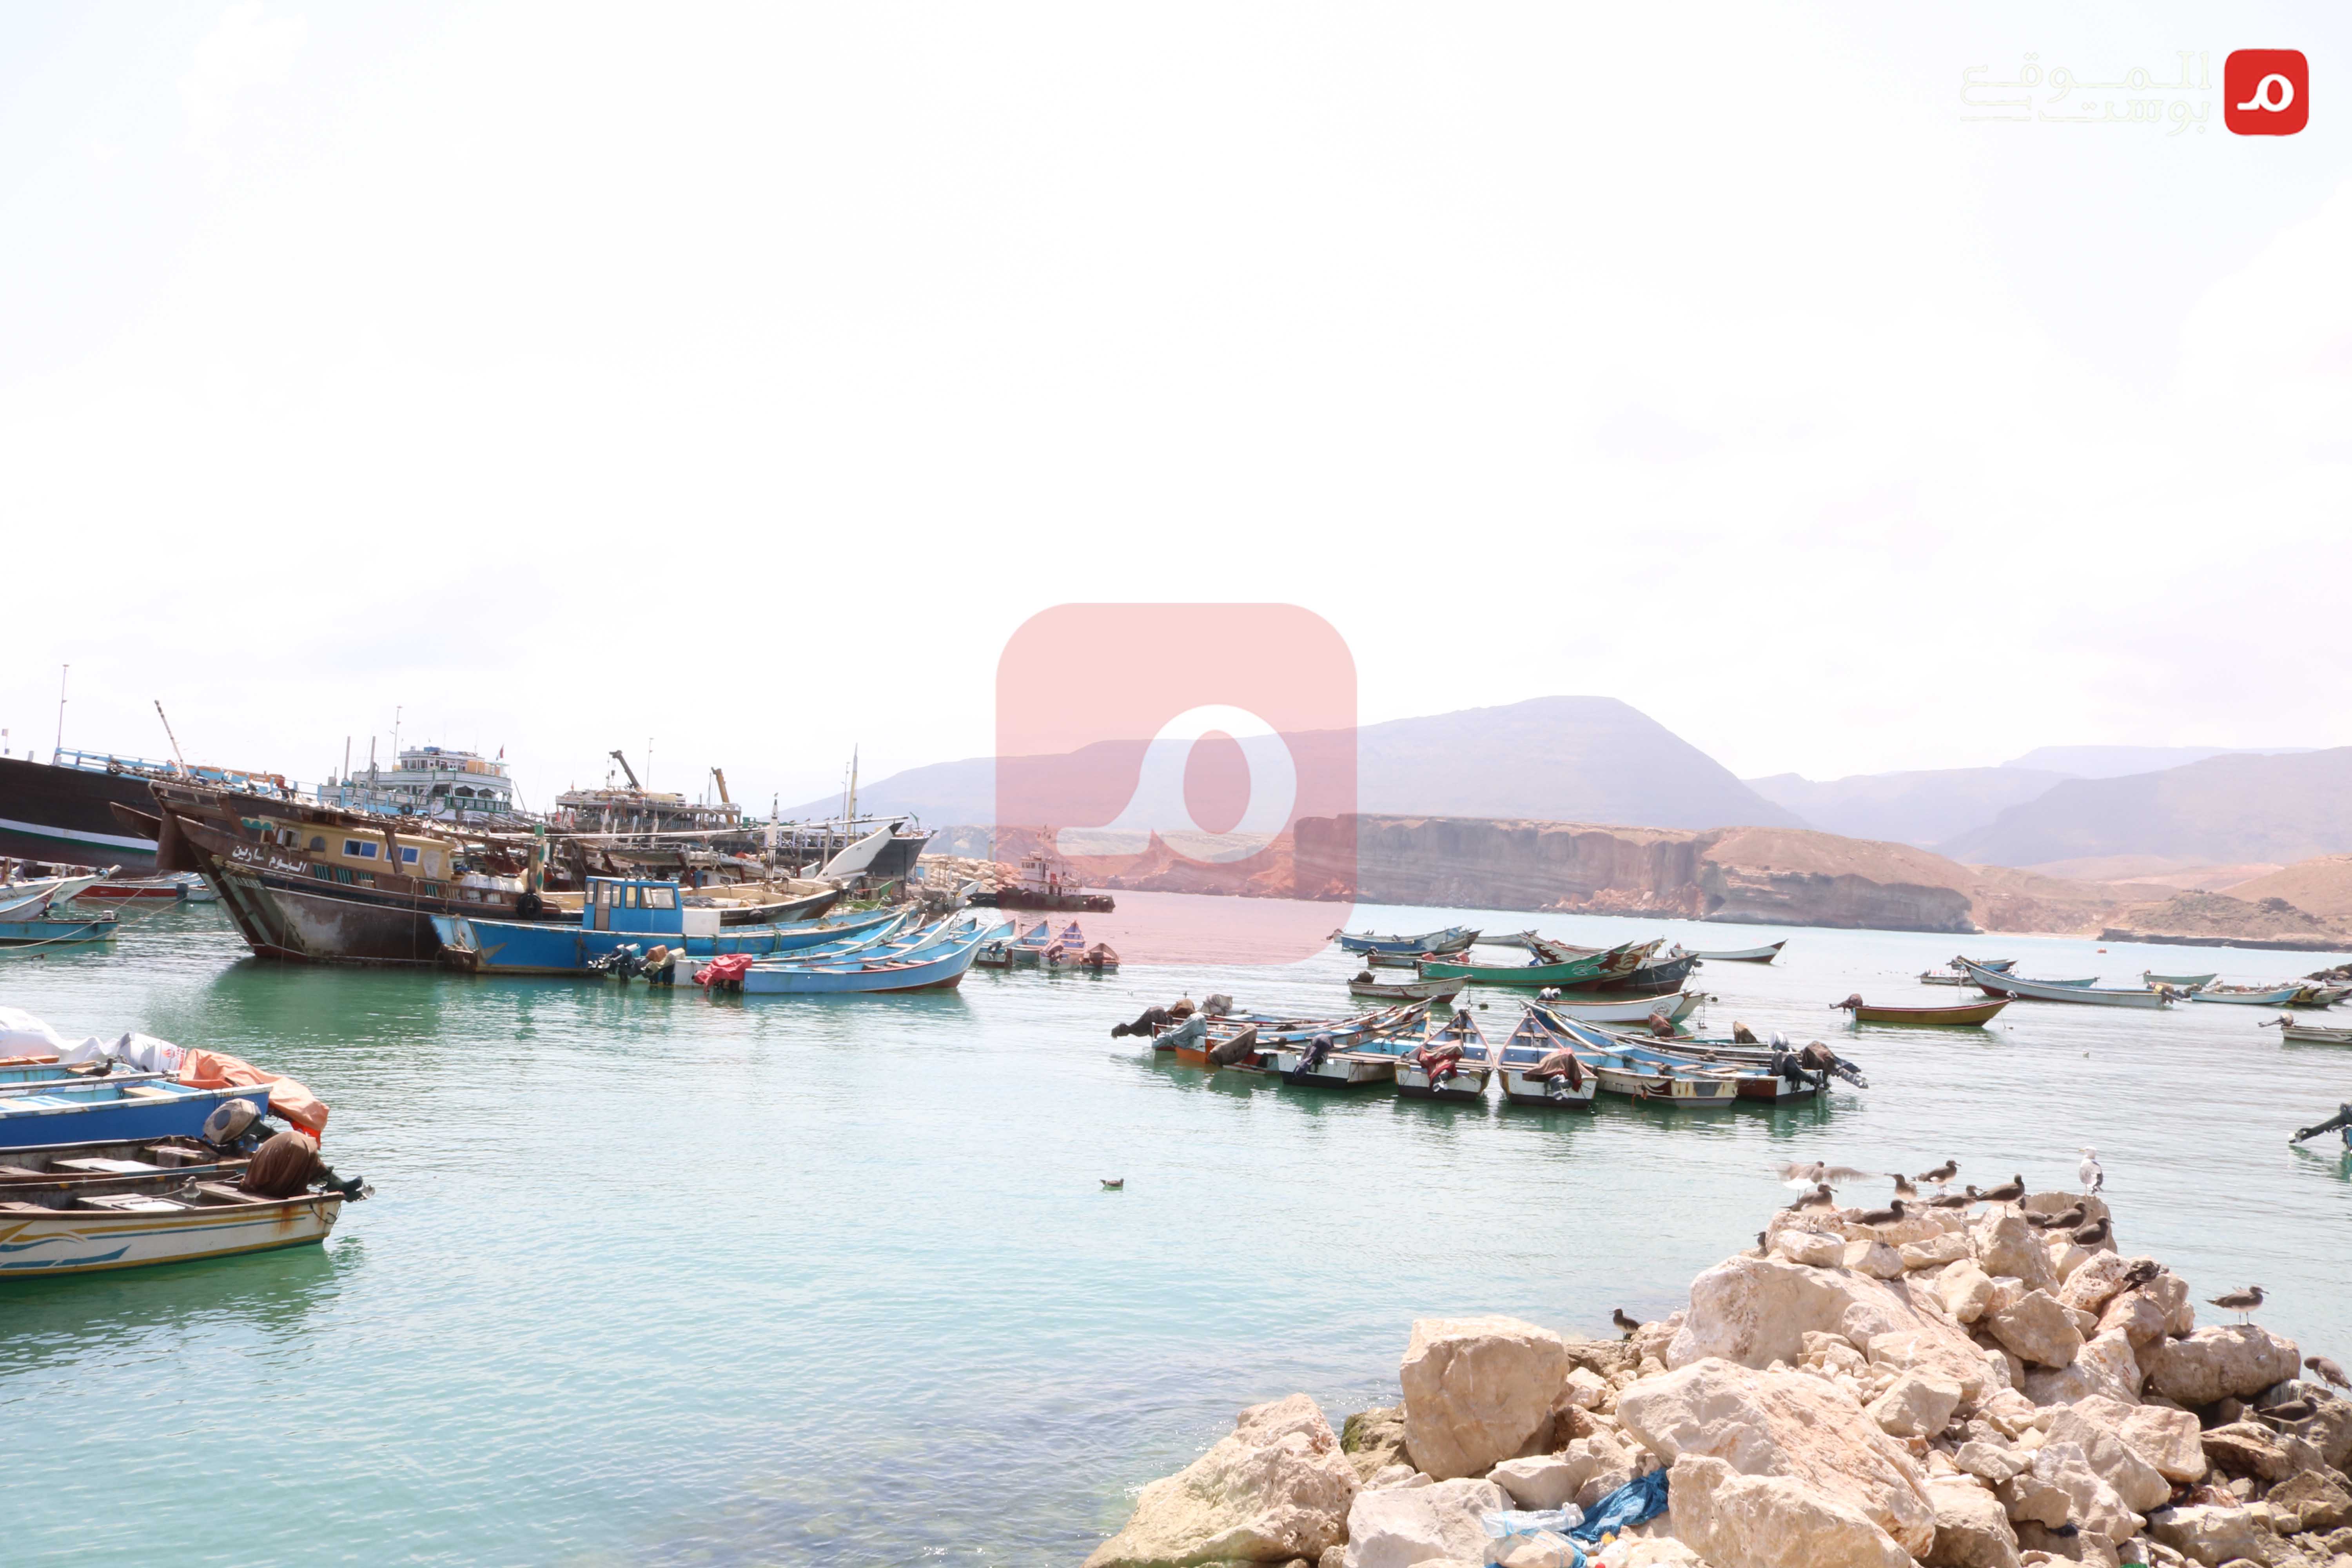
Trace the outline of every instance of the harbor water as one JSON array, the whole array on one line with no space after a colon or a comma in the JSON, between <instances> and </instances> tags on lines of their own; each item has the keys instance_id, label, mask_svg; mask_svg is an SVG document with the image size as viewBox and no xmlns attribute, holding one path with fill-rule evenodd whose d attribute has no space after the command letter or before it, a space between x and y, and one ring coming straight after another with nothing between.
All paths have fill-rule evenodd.
<instances>
[{"instance_id":1,"label":"harbor water","mask_svg":"<svg viewBox=\"0 0 2352 1568\"><path fill-rule=\"evenodd\" d=\"M1662 932L1701 949L1791 938L1779 963L1703 965L1707 1033L1734 1021L1832 1042L1870 1077L1816 1103L1699 1114L1604 1101L1589 1116L1297 1091L1259 1076L1181 1068L1108 1029L1151 1003L1223 990L1251 1009L1325 1016L1348 1010L1342 953L1277 968L1208 963L1087 975L974 971L960 991L877 998L707 997L695 989L285 966L253 962L216 908L156 914L103 950L0 960L0 998L75 1036L136 1030L225 1050L303 1079L334 1108L325 1152L376 1186L323 1247L66 1280L0 1281L0 1421L20 1462L1 1555L13 1563L1074 1563L1125 1518L1137 1486L1187 1463L1247 1404L1304 1389L1333 1416L1395 1398L1395 1367L1414 1316L1492 1310L1606 1335L1612 1307L1652 1319L1678 1305L1694 1273L1746 1245L1788 1196L1769 1167L1810 1158L1912 1173L1956 1157L1964 1181L2072 1186L2081 1144L2097 1146L2124 1249L2163 1257L2204 1297L2254 1281L2272 1293L2261 1320L2315 1352L2352 1360L2352 1167L2335 1136L2293 1150L2285 1139L2352 1097L2352 1048L2283 1044L2266 1009L2190 1004L2158 1013L2017 1002L1982 1031L1853 1026L1827 1005L1846 995L1931 1005L1975 995L1914 982L1956 952L2017 959L2018 973L2137 984L2141 970L2295 976L2342 956L2103 944L2084 940L1748 928L1459 910L1360 909L1352 923L1403 931L1462 922L1600 945ZM1517 1017L1515 993L1473 989L1493 1037ZM1137 901L1086 928L1115 945ZM1209 925L1219 900L1184 900Z\"/></svg>"}]
</instances>

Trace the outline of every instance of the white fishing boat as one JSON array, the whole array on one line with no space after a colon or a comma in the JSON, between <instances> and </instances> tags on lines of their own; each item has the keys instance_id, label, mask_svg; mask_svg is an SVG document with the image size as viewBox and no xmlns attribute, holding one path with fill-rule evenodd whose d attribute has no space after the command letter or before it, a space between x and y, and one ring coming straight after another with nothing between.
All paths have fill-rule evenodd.
<instances>
[{"instance_id":1,"label":"white fishing boat","mask_svg":"<svg viewBox=\"0 0 2352 1568\"><path fill-rule=\"evenodd\" d=\"M2302 1024L2291 1015L2283 1015L2276 1021L2266 1021L2259 1026L2279 1028L2284 1040L2292 1042L2336 1045L2352 1045L2352 1027L2329 1027Z\"/></svg>"},{"instance_id":2,"label":"white fishing boat","mask_svg":"<svg viewBox=\"0 0 2352 1568\"><path fill-rule=\"evenodd\" d=\"M2087 984L2032 980L1992 970L1962 959L1955 961L1963 966L1972 984L1990 995L2096 1005L2156 1009L2170 1005L2171 998L2167 993L2153 989L2102 989Z\"/></svg>"},{"instance_id":3,"label":"white fishing boat","mask_svg":"<svg viewBox=\"0 0 2352 1568\"><path fill-rule=\"evenodd\" d=\"M1772 963L1787 944L1787 939L1768 945L1738 950L1694 952L1691 955L1705 961Z\"/></svg>"},{"instance_id":4,"label":"white fishing boat","mask_svg":"<svg viewBox=\"0 0 2352 1568\"><path fill-rule=\"evenodd\" d=\"M1579 1059L1570 1042L1548 1027L1533 1010L1528 1010L1497 1055L1498 1070L1507 1103L1548 1109L1591 1110L1598 1089L1598 1077Z\"/></svg>"},{"instance_id":5,"label":"white fishing boat","mask_svg":"<svg viewBox=\"0 0 2352 1568\"><path fill-rule=\"evenodd\" d=\"M157 1190L111 1193L52 1193L53 1202L0 1201L0 1251L8 1279L93 1272L320 1244L340 1216L345 1195L340 1191L308 1191L282 1200L254 1196L226 1182L195 1181L159 1184Z\"/></svg>"},{"instance_id":6,"label":"white fishing boat","mask_svg":"<svg viewBox=\"0 0 2352 1568\"><path fill-rule=\"evenodd\" d=\"M1423 1046L1398 1058L1393 1074L1398 1093L1405 1097L1458 1101L1482 1101L1494 1069L1494 1054L1473 1017L1465 1011L1456 1013L1447 1024L1431 1032Z\"/></svg>"},{"instance_id":7,"label":"white fishing boat","mask_svg":"<svg viewBox=\"0 0 2352 1568\"><path fill-rule=\"evenodd\" d=\"M1469 982L1460 978L1384 982L1371 978L1366 970L1349 981L1349 994L1355 998L1402 1000L1423 999L1434 1002L1449 1001L1465 988Z\"/></svg>"},{"instance_id":8,"label":"white fishing boat","mask_svg":"<svg viewBox=\"0 0 2352 1568\"><path fill-rule=\"evenodd\" d=\"M2294 1004L2305 988L2301 982L2273 986L2208 985L2190 994L2189 1000L2203 1003L2262 1006L2281 1006Z\"/></svg>"},{"instance_id":9,"label":"white fishing boat","mask_svg":"<svg viewBox=\"0 0 2352 1568\"><path fill-rule=\"evenodd\" d=\"M64 903L107 879L114 868L99 870L79 870L70 875L47 875L37 877L11 878L0 883L0 921L19 921L41 919L41 912L53 903Z\"/></svg>"},{"instance_id":10,"label":"white fishing boat","mask_svg":"<svg viewBox=\"0 0 2352 1568\"><path fill-rule=\"evenodd\" d=\"M1394 1083L1399 1058L1411 1043L1376 1038L1349 1049L1313 1041L1286 1043L1263 1048L1259 1053L1265 1069L1293 1086L1348 1089L1366 1089Z\"/></svg>"},{"instance_id":11,"label":"white fishing boat","mask_svg":"<svg viewBox=\"0 0 2352 1568\"><path fill-rule=\"evenodd\" d=\"M1686 991L1667 996L1598 1002L1546 999L1544 1005L1552 1011L1584 1022L1643 1024L1654 1015L1664 1015L1669 1023L1679 1024L1710 998L1706 994Z\"/></svg>"},{"instance_id":12,"label":"white fishing boat","mask_svg":"<svg viewBox=\"0 0 2352 1568\"><path fill-rule=\"evenodd\" d=\"M2183 992L2194 992L2211 984L2218 979L2218 974L2212 973L2192 975L2173 975L2158 974L2152 972L2143 972L2142 980L2150 986L2168 985Z\"/></svg>"}]
</instances>

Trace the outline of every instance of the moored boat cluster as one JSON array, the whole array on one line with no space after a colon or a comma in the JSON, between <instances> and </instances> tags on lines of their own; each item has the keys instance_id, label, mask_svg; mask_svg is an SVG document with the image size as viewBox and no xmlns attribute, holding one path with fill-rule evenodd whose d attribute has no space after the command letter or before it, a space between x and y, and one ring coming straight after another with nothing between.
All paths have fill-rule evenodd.
<instances>
[{"instance_id":1,"label":"moored boat cluster","mask_svg":"<svg viewBox=\"0 0 2352 1568\"><path fill-rule=\"evenodd\" d=\"M1304 1394L1244 1410L1234 1430L1182 1471L1143 1487L1129 1521L1087 1559L1087 1568L1165 1568L1213 1562L1370 1568L1498 1563L1509 1568L2013 1568L2055 1562L2277 1568L2343 1568L2352 1553L2352 1408L2341 1367L2246 1321L2199 1328L2190 1285L2157 1260L2118 1251L2105 1205L2093 1193L2048 1192L1870 1223L1857 1210L1782 1209L1751 1248L1697 1276L1685 1308L1611 1341L1568 1335L1508 1317L1418 1321L1400 1363L1401 1405L1349 1416L1338 1433ZM2094 1247L2031 1223L2079 1206L2106 1233ZM2263 1298L2255 1290L2216 1299L2241 1318Z\"/></svg>"}]
</instances>

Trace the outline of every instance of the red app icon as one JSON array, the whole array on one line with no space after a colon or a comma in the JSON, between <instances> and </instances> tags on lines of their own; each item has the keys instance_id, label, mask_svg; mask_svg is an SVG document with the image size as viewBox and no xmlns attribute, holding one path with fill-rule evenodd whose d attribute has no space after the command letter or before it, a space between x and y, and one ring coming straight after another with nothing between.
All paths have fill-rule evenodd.
<instances>
[{"instance_id":1,"label":"red app icon","mask_svg":"<svg viewBox=\"0 0 2352 1568\"><path fill-rule=\"evenodd\" d=\"M2284 136L2300 132L2309 121L2308 63L2302 51L2287 49L2235 50L2224 60L2224 123L2231 132L2243 135Z\"/></svg>"},{"instance_id":2,"label":"red app icon","mask_svg":"<svg viewBox=\"0 0 2352 1568\"><path fill-rule=\"evenodd\" d=\"M1350 915L1356 883L1356 669L1339 632L1309 610L1279 604L1080 604L1044 610L1013 632L998 660L993 859L1018 873L1018 885L1000 884L999 903L1024 936L1042 920L1049 923L1046 962L1059 942L1075 963L1102 942L1130 964L1292 963L1318 953Z\"/></svg>"}]
</instances>

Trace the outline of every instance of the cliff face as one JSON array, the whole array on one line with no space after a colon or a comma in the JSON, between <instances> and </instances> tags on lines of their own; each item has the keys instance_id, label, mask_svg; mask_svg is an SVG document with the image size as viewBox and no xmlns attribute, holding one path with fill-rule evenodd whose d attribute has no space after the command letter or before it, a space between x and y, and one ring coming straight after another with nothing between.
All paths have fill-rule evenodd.
<instances>
[{"instance_id":1,"label":"cliff face","mask_svg":"<svg viewBox=\"0 0 2352 1568\"><path fill-rule=\"evenodd\" d=\"M1187 858L1156 837L1142 855L1072 857L1076 871L1089 887L1297 900L1663 916L1727 922L1956 932L2013 931L2137 933L2159 941L2217 941L2335 949L2350 940L2352 856L2307 863L2232 889L2235 898L2199 893L2152 905L2146 887L2063 879L2007 867L1963 866L1921 847L1790 828L1747 827L1696 831L1472 817L1360 816L1306 818L1260 854L1222 865ZM997 835L996 858L1010 862L1034 844L1035 835L1005 829ZM2253 898L2275 884L2326 906L2319 914L2276 896Z\"/></svg>"}]
</instances>

